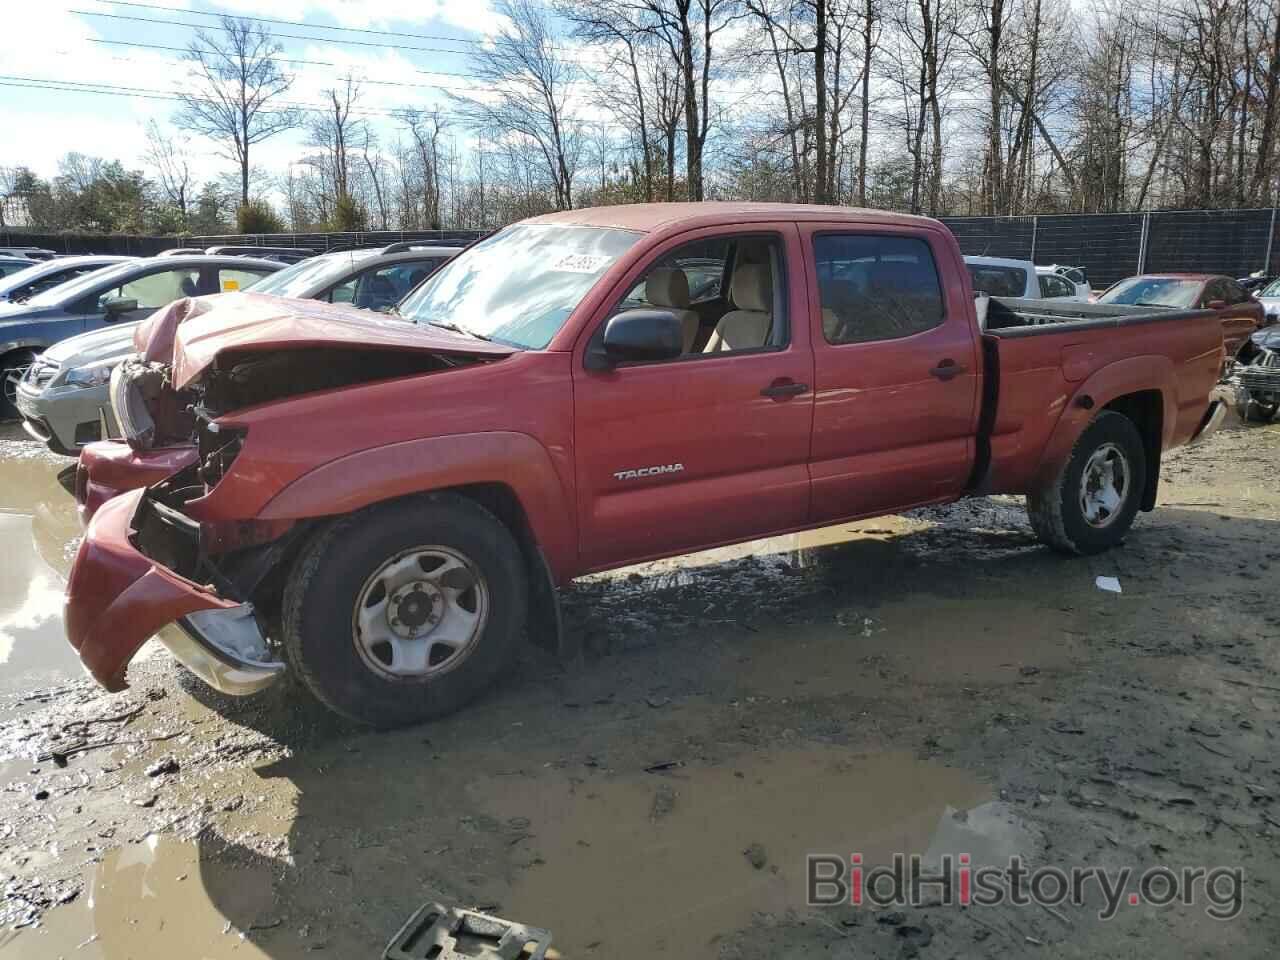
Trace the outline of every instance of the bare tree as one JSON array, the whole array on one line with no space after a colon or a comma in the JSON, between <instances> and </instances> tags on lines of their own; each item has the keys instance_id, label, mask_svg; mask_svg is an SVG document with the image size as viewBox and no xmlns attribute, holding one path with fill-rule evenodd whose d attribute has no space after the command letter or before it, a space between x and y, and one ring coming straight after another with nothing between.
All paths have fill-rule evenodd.
<instances>
[{"instance_id":1,"label":"bare tree","mask_svg":"<svg viewBox=\"0 0 1280 960\"><path fill-rule=\"evenodd\" d=\"M165 198L179 213L184 229L187 219L193 178L190 167L189 157L183 145L164 133L156 120L151 119L146 126L146 144L143 154L143 161L155 172L155 179Z\"/></svg>"},{"instance_id":2,"label":"bare tree","mask_svg":"<svg viewBox=\"0 0 1280 960\"><path fill-rule=\"evenodd\" d=\"M581 137L570 107L570 89L579 74L576 65L558 52L551 22L545 11L531 0L498 0L495 10L508 21L490 46L473 55L473 73L479 84L496 89L494 97L484 99L465 95L451 95L473 127L506 130L533 143L542 155L558 209L573 208L573 180L577 170Z\"/></svg>"},{"instance_id":3,"label":"bare tree","mask_svg":"<svg viewBox=\"0 0 1280 960\"><path fill-rule=\"evenodd\" d=\"M221 154L237 164L240 171L242 205L250 202L250 148L299 124L299 113L279 100L292 86L292 78L281 70L278 55L282 49L267 31L249 20L223 16L219 34L198 30L184 57L190 72L189 83L179 87L178 97L183 103L175 119L179 126L219 142Z\"/></svg>"}]
</instances>

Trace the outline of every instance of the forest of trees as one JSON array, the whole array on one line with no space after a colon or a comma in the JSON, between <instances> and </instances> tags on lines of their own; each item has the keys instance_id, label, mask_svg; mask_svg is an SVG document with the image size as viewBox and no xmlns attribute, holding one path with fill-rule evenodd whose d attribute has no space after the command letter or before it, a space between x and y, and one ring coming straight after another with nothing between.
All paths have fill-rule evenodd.
<instances>
[{"instance_id":1,"label":"forest of trees","mask_svg":"<svg viewBox=\"0 0 1280 960\"><path fill-rule=\"evenodd\" d=\"M497 0L507 27L470 56L474 93L454 87L427 106L410 100L374 128L361 76L335 77L322 102L300 109L286 97L294 81L280 47L263 23L229 18L191 42L179 108L166 125L149 125L141 170L75 153L48 180L23 167L0 169L3 209L45 229L211 233L227 230L488 228L547 210L606 203L661 200L746 199L863 205L936 215L1008 215L1160 209L1271 206L1280 187L1280 0L1096 0L1093 6L1010 0ZM305 131L305 151L283 172L254 162L258 143L293 129ZM190 157L196 147L216 149L229 170L223 179L197 184Z\"/></svg>"}]
</instances>

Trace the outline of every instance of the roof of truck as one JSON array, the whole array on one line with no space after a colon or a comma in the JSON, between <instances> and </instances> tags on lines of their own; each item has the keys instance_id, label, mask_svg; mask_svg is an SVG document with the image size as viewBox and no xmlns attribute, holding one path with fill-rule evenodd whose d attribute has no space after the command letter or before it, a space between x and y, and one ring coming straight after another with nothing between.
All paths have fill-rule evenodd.
<instances>
[{"instance_id":1,"label":"roof of truck","mask_svg":"<svg viewBox=\"0 0 1280 960\"><path fill-rule=\"evenodd\" d=\"M930 218L870 209L805 204L706 201L694 202L638 204L593 207L547 214L529 219L524 223L573 225L616 228L648 233L677 223L694 226L768 220L871 221L888 224L910 225L935 224Z\"/></svg>"}]
</instances>

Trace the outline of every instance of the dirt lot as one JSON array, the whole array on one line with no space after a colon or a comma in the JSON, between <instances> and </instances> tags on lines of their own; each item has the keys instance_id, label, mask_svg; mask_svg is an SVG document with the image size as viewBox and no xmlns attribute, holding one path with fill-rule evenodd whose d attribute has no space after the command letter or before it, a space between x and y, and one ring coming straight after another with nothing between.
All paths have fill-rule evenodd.
<instances>
[{"instance_id":1,"label":"dirt lot","mask_svg":"<svg viewBox=\"0 0 1280 960\"><path fill-rule=\"evenodd\" d=\"M343 726L288 687L245 701L224 701L186 677L160 651L134 664L131 691L107 696L82 678L60 632L61 584L78 532L70 500L53 480L60 462L9 432L0 444L0 842L2 958L288 958L310 954L374 959L405 918L427 899L477 906L551 930L565 958L1150 956L1273 956L1280 937L1280 760L1280 612L1274 572L1280 559L1280 426L1237 428L1165 461L1160 509L1140 519L1124 548L1098 558L1064 559L1035 544L1018 501L981 500L664 562L579 583L564 593L568 626L585 638L585 662L566 667L532 650L499 691L445 722L385 735ZM1104 922L1095 887L1084 906L804 907L806 853L861 854L867 867L899 853L970 853L975 867L1021 856L1030 867L1242 867L1243 908L1236 920L1211 920L1203 903L1129 906ZM1118 577L1122 594L1098 589L1096 577Z\"/></svg>"}]
</instances>

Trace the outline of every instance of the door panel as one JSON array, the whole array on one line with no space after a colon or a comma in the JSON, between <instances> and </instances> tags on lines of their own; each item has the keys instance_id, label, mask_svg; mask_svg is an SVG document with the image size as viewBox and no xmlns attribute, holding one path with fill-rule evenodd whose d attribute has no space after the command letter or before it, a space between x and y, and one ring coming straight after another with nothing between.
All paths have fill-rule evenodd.
<instances>
[{"instance_id":1,"label":"door panel","mask_svg":"<svg viewBox=\"0 0 1280 960\"><path fill-rule=\"evenodd\" d=\"M972 469L978 416L981 360L969 319L968 289L957 278L964 264L948 261L951 249L936 233L867 225L863 237L885 238L881 259L843 267L845 278L832 279L834 245L823 246L821 263L813 245L821 236L860 234L846 224L805 228L804 251L816 295L811 322L815 356L815 406L811 468L814 523L895 510L960 494ZM866 339L841 342L841 322L855 326L874 317L885 301L903 312L903 323L867 321ZM953 277L948 284L928 290L930 257L939 277ZM850 254L865 254L879 240L849 245ZM862 285L841 300L842 281ZM823 303L843 304L836 311Z\"/></svg>"},{"instance_id":2,"label":"door panel","mask_svg":"<svg viewBox=\"0 0 1280 960\"><path fill-rule=\"evenodd\" d=\"M785 290L774 290L775 311L785 307L790 328L789 342L782 348L688 356L677 361L621 366L611 371L589 371L582 365L586 342L608 316L608 309L592 321L575 354L575 441L581 551L585 567L593 569L757 536L804 525L808 514L809 482L807 465L812 415L812 358L807 322L808 307L796 230L792 224L761 224L740 232L745 236L778 235L779 266L786 271ZM658 248L620 282L608 304L615 304L645 276L650 266L692 241L721 237L731 230L693 231Z\"/></svg>"}]
</instances>

